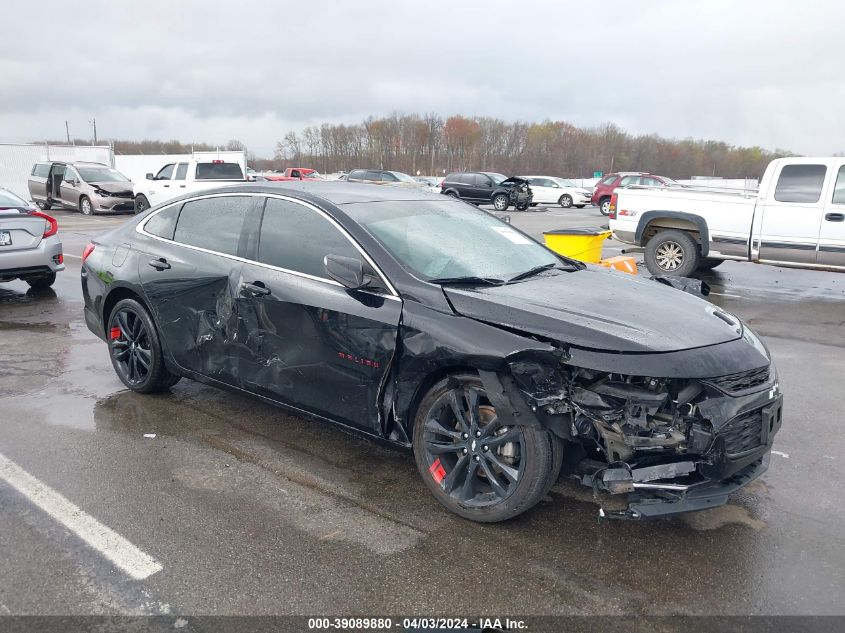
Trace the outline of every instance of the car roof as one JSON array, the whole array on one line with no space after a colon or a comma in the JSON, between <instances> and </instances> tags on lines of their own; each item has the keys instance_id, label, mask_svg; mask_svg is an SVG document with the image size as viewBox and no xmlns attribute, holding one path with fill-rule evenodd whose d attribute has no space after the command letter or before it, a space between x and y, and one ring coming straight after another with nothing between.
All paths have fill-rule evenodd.
<instances>
[{"instance_id":1,"label":"car roof","mask_svg":"<svg viewBox=\"0 0 845 633\"><path fill-rule=\"evenodd\" d=\"M220 187L213 190L206 189L196 192L197 196L212 193L248 193L267 194L304 193L303 199L310 197L321 199L335 205L366 202L424 200L448 200L442 194L429 192L424 189L351 182L335 180L331 181L270 181L253 184Z\"/></svg>"}]
</instances>

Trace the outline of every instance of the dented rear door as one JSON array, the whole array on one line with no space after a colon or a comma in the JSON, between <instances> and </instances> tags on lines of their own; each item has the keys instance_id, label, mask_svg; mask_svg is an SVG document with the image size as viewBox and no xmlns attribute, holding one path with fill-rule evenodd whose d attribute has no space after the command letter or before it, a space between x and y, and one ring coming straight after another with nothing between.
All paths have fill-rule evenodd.
<instances>
[{"instance_id":1,"label":"dented rear door","mask_svg":"<svg viewBox=\"0 0 845 633\"><path fill-rule=\"evenodd\" d=\"M183 368L229 384L237 384L238 367L236 298L241 280L242 263L237 257L240 248L243 225L258 198L248 196L218 195L189 201L183 205L171 239L151 235L143 246L144 253L138 260L140 282L155 314L162 340L173 360Z\"/></svg>"}]
</instances>

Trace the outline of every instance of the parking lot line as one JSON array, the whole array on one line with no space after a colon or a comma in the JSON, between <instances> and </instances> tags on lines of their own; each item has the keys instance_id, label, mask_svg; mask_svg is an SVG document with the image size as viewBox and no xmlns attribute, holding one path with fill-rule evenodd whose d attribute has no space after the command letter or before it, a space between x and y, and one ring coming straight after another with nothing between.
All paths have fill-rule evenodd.
<instances>
[{"instance_id":1,"label":"parking lot line","mask_svg":"<svg viewBox=\"0 0 845 633\"><path fill-rule=\"evenodd\" d=\"M73 254L63 253L64 257L70 257L76 259L80 259L81 261L81 256L71 255Z\"/></svg>"},{"instance_id":2,"label":"parking lot line","mask_svg":"<svg viewBox=\"0 0 845 633\"><path fill-rule=\"evenodd\" d=\"M120 535L92 517L57 492L56 492L0 453L0 478L57 521L113 563L131 577L137 580L142 580L163 569L161 564Z\"/></svg>"}]
</instances>

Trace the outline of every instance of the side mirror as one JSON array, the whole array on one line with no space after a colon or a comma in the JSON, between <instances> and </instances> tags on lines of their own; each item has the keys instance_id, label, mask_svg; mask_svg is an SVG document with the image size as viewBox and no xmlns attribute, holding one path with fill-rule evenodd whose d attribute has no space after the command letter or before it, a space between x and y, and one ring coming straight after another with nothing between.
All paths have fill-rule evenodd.
<instances>
[{"instance_id":1,"label":"side mirror","mask_svg":"<svg viewBox=\"0 0 845 633\"><path fill-rule=\"evenodd\" d=\"M152 173L146 173L146 179L149 180L154 180L154 174Z\"/></svg>"},{"instance_id":2,"label":"side mirror","mask_svg":"<svg viewBox=\"0 0 845 633\"><path fill-rule=\"evenodd\" d=\"M330 278L336 281L348 289L360 289L368 287L371 282L371 278L365 274L363 262L359 259L330 254L325 256L324 261L324 267L326 272Z\"/></svg>"}]
</instances>

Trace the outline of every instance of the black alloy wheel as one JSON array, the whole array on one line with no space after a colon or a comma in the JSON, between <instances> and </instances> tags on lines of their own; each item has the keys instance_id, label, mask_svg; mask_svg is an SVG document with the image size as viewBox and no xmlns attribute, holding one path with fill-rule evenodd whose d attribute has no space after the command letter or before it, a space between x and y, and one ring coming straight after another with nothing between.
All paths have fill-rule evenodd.
<instances>
[{"instance_id":1,"label":"black alloy wheel","mask_svg":"<svg viewBox=\"0 0 845 633\"><path fill-rule=\"evenodd\" d=\"M122 380L130 386L137 386L143 384L149 376L152 360L152 353L149 332L139 315L131 309L123 308L115 313L114 318L115 325L110 329L111 352L117 369Z\"/></svg>"},{"instance_id":2,"label":"black alloy wheel","mask_svg":"<svg viewBox=\"0 0 845 633\"><path fill-rule=\"evenodd\" d=\"M106 332L113 366L120 379L128 388L141 393L151 393L171 387L178 382L181 376L172 373L165 367L158 336L153 322L145 308L136 299L125 299L118 302L110 315L108 328Z\"/></svg>"},{"instance_id":3,"label":"black alloy wheel","mask_svg":"<svg viewBox=\"0 0 845 633\"><path fill-rule=\"evenodd\" d=\"M432 389L421 404L417 415L414 435L415 455L418 468L435 497L449 509L466 518L486 522L501 521L517 515L536 504L547 489L546 484L553 469L552 447L545 430L505 424L487 397L479 377L467 375L442 381Z\"/></svg>"}]
</instances>

